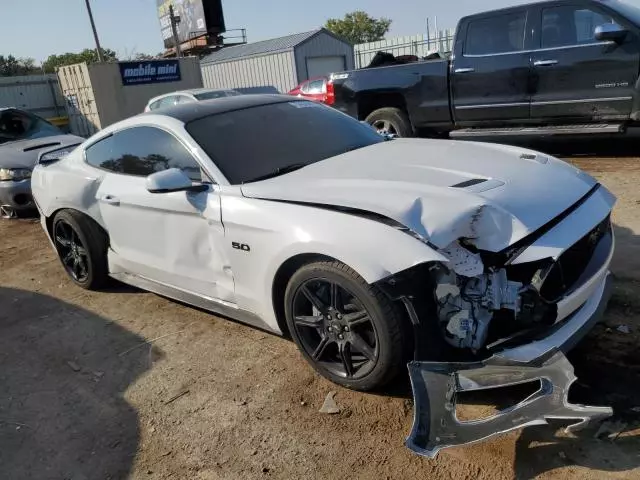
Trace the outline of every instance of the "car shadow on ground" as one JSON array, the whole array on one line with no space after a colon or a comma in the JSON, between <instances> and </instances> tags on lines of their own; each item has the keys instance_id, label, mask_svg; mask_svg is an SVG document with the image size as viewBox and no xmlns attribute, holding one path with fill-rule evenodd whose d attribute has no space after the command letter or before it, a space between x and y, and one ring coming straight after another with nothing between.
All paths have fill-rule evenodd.
<instances>
[{"instance_id":1,"label":"car shadow on ground","mask_svg":"<svg viewBox=\"0 0 640 480\"><path fill-rule=\"evenodd\" d=\"M16 289L0 288L0 404L0 470L3 478L58 478L89 479L124 478L130 473L140 437L137 412L123 397L125 390L150 368L148 348L138 348L120 355L133 347L144 343L144 339L93 313L45 295Z\"/></svg>"}]
</instances>

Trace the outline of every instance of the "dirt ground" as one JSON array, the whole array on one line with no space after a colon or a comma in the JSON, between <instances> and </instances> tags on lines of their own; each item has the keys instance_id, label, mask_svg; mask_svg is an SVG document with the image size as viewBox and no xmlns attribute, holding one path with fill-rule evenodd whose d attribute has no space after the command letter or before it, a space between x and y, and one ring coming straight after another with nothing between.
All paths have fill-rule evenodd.
<instances>
[{"instance_id":1,"label":"dirt ground","mask_svg":"<svg viewBox=\"0 0 640 480\"><path fill-rule=\"evenodd\" d=\"M640 479L640 255L640 158L579 158L572 161L596 176L620 198L614 213L618 246L614 262L615 292L605 318L570 356L579 379L572 391L572 400L595 405L613 405L618 433L597 439L592 429L575 436L565 435L561 423L514 432L483 443L442 451L435 460L418 457L403 447L412 422L412 399L406 383L387 396L349 392L319 377L302 359L292 342L123 285L101 293L86 292L70 284L34 218L0 222L0 477L10 479L109 479L132 478L220 479L403 479L452 478L459 479L602 478ZM339 415L317 413L328 391L335 391ZM616 330L624 324L630 333Z\"/></svg>"}]
</instances>

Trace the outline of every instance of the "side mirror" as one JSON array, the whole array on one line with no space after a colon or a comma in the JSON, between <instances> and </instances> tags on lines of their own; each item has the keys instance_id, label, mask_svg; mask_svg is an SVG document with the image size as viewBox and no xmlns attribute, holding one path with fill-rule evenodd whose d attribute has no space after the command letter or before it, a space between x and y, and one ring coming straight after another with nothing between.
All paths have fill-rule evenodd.
<instances>
[{"instance_id":1,"label":"side mirror","mask_svg":"<svg viewBox=\"0 0 640 480\"><path fill-rule=\"evenodd\" d=\"M166 193L182 191L195 192L202 192L208 190L209 186L205 184L194 184L188 176L181 170L177 168L171 168L166 170L160 171L147 176L146 181L146 188L151 193Z\"/></svg>"},{"instance_id":2,"label":"side mirror","mask_svg":"<svg viewBox=\"0 0 640 480\"><path fill-rule=\"evenodd\" d=\"M601 41L608 41L621 42L625 38L627 34L627 30L620 26L616 24L612 23L608 23L596 27L594 35L596 40Z\"/></svg>"}]
</instances>

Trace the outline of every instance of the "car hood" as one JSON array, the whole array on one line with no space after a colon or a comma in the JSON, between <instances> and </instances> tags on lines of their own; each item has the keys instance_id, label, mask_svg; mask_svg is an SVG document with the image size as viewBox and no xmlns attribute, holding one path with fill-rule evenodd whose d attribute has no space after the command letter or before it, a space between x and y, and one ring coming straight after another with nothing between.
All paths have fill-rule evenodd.
<instances>
[{"instance_id":1,"label":"car hood","mask_svg":"<svg viewBox=\"0 0 640 480\"><path fill-rule=\"evenodd\" d=\"M4 144L0 144L0 168L27 168L32 169L37 162L38 156L42 150L82 143L86 139L72 135L55 135L52 136L8 142Z\"/></svg>"},{"instance_id":2,"label":"car hood","mask_svg":"<svg viewBox=\"0 0 640 480\"><path fill-rule=\"evenodd\" d=\"M262 181L241 185L242 194L247 197L353 209L375 213L395 220L441 249L460 238L467 238L480 249L496 252L505 248L541 227L570 207L591 190L597 183L592 177L566 163L547 155L518 147L472 142L412 139L399 139L363 148L324 160L285 175Z\"/></svg>"}]
</instances>

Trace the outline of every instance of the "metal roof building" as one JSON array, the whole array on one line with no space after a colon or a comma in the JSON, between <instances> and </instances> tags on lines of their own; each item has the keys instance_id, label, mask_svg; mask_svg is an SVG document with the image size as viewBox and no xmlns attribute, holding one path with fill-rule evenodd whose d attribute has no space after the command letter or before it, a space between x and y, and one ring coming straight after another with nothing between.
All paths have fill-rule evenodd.
<instances>
[{"instance_id":1,"label":"metal roof building","mask_svg":"<svg viewBox=\"0 0 640 480\"><path fill-rule=\"evenodd\" d=\"M212 88L229 88L274 87L280 92L285 93L304 80L354 68L354 53L352 45L323 28L316 30L248 44L224 48L205 57L201 61L202 74L205 87Z\"/></svg>"}]
</instances>

